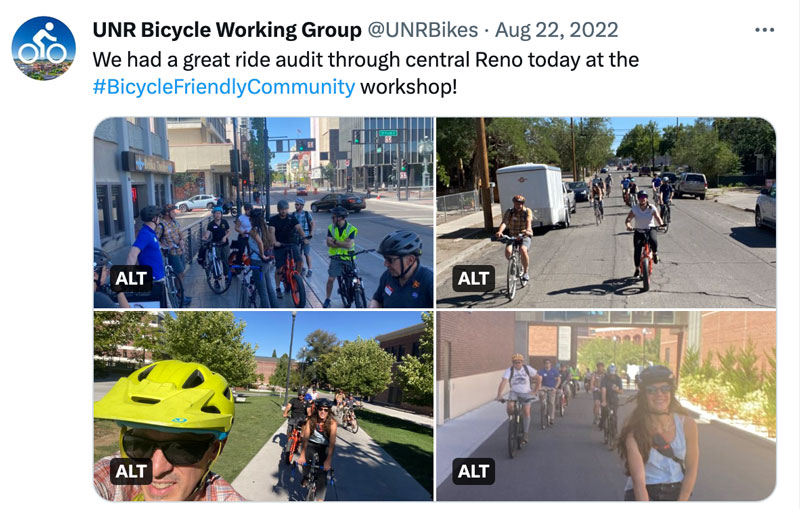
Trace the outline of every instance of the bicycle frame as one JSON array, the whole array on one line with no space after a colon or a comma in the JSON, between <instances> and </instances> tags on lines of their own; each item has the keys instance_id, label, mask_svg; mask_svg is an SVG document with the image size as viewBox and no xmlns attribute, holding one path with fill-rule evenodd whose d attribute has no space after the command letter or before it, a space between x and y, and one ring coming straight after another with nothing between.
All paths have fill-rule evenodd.
<instances>
[{"instance_id":1,"label":"bicycle frame","mask_svg":"<svg viewBox=\"0 0 800 509\"><path fill-rule=\"evenodd\" d=\"M509 417L508 447L509 457L514 458L517 450L521 450L523 446L522 440L524 433L523 425L524 411L524 406L530 403L536 399L536 397L526 399L518 398L513 401L513 408L512 413ZM512 402L509 399L502 399L499 401L503 403Z\"/></svg>"},{"instance_id":2,"label":"bicycle frame","mask_svg":"<svg viewBox=\"0 0 800 509\"><path fill-rule=\"evenodd\" d=\"M515 297L517 282L519 281L523 287L527 284L521 277L521 271L522 267L521 256L521 247L524 235L519 233L516 237L512 237L502 234L501 239L504 243L512 245L512 253L508 260L507 281L507 294L510 301Z\"/></svg>"},{"instance_id":3,"label":"bicycle frame","mask_svg":"<svg viewBox=\"0 0 800 509\"><path fill-rule=\"evenodd\" d=\"M376 251L373 249L354 252L348 255L331 255L330 258L338 260L344 263L344 273L337 278L338 291L342 299L344 307L349 308L354 302L357 308L367 308L367 303L363 288L363 283L359 274L355 259L356 255Z\"/></svg>"},{"instance_id":4,"label":"bicycle frame","mask_svg":"<svg viewBox=\"0 0 800 509\"><path fill-rule=\"evenodd\" d=\"M282 276L284 283L289 290L294 307L304 308L306 304L305 288L302 277L298 271L292 247L292 244L285 244L275 249L288 249L285 265L279 269L279 273ZM310 240L310 236L305 238Z\"/></svg>"}]
</instances>

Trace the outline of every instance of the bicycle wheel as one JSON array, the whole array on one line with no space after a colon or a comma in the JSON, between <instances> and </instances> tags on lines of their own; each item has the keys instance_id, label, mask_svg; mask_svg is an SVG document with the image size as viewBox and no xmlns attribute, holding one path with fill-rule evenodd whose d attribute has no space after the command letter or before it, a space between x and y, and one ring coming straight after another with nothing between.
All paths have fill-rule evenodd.
<instances>
[{"instance_id":1,"label":"bicycle wheel","mask_svg":"<svg viewBox=\"0 0 800 509\"><path fill-rule=\"evenodd\" d=\"M649 250L643 252L642 256L641 267L641 273L643 284L643 290L647 292L650 288L651 265L652 261L650 257L644 254L649 254Z\"/></svg>"},{"instance_id":2,"label":"bicycle wheel","mask_svg":"<svg viewBox=\"0 0 800 509\"><path fill-rule=\"evenodd\" d=\"M517 420L518 416L515 414L509 417L508 438L508 450L510 458L514 458L517 450L518 443L518 439Z\"/></svg>"},{"instance_id":3,"label":"bicycle wheel","mask_svg":"<svg viewBox=\"0 0 800 509\"><path fill-rule=\"evenodd\" d=\"M560 417L564 417L565 413L565 402L563 394L560 399L559 397L560 403L559 407L560 405L559 411Z\"/></svg>"},{"instance_id":4,"label":"bicycle wheel","mask_svg":"<svg viewBox=\"0 0 800 509\"><path fill-rule=\"evenodd\" d=\"M350 429L353 434L355 434L358 432L359 428L358 422L354 415L352 419L352 425L351 423Z\"/></svg>"},{"instance_id":5,"label":"bicycle wheel","mask_svg":"<svg viewBox=\"0 0 800 509\"><path fill-rule=\"evenodd\" d=\"M606 422L603 427L603 443L608 445L610 437L609 436L610 434L608 422ZM607 421L608 417L606 417Z\"/></svg>"},{"instance_id":6,"label":"bicycle wheel","mask_svg":"<svg viewBox=\"0 0 800 509\"><path fill-rule=\"evenodd\" d=\"M172 274L170 278L173 287L170 293L174 300L175 307L180 308L184 307L184 299L185 293L183 285L179 277L173 274Z\"/></svg>"},{"instance_id":7,"label":"bicycle wheel","mask_svg":"<svg viewBox=\"0 0 800 509\"><path fill-rule=\"evenodd\" d=\"M287 449L285 455L285 464L291 465L293 461L294 450L295 446L295 440L294 436L289 438L287 445Z\"/></svg>"},{"instance_id":8,"label":"bicycle wheel","mask_svg":"<svg viewBox=\"0 0 800 509\"><path fill-rule=\"evenodd\" d=\"M518 276L518 271L515 254L512 253L512 255L509 259L508 263L507 280L507 288L508 296L509 300L513 300L515 295L516 291Z\"/></svg>"},{"instance_id":9,"label":"bicycle wheel","mask_svg":"<svg viewBox=\"0 0 800 509\"><path fill-rule=\"evenodd\" d=\"M602 221L599 209L599 207L595 205L594 210L595 214L596 224L598 226L600 225Z\"/></svg>"},{"instance_id":10,"label":"bicycle wheel","mask_svg":"<svg viewBox=\"0 0 800 509\"><path fill-rule=\"evenodd\" d=\"M350 295L349 289L345 279L343 276L338 276L337 281L338 289L344 308L350 308L352 304L352 299Z\"/></svg>"},{"instance_id":11,"label":"bicycle wheel","mask_svg":"<svg viewBox=\"0 0 800 509\"><path fill-rule=\"evenodd\" d=\"M617 430L617 421L616 412L609 414L609 421L607 427L607 431L609 439L608 440L608 445L613 448L614 442L616 438Z\"/></svg>"},{"instance_id":12,"label":"bicycle wheel","mask_svg":"<svg viewBox=\"0 0 800 509\"><path fill-rule=\"evenodd\" d=\"M249 293L248 288L248 284L246 278L242 277L240 283L240 287L238 307L240 308L244 308L248 307Z\"/></svg>"},{"instance_id":13,"label":"bicycle wheel","mask_svg":"<svg viewBox=\"0 0 800 509\"><path fill-rule=\"evenodd\" d=\"M547 399L546 393L543 398L541 398L540 412L540 416L541 428L543 430L547 428L548 422Z\"/></svg>"},{"instance_id":14,"label":"bicycle wheel","mask_svg":"<svg viewBox=\"0 0 800 509\"><path fill-rule=\"evenodd\" d=\"M354 303L356 308L367 308L367 303L363 287L360 285L354 288Z\"/></svg>"},{"instance_id":15,"label":"bicycle wheel","mask_svg":"<svg viewBox=\"0 0 800 509\"><path fill-rule=\"evenodd\" d=\"M303 278L296 272L292 274L293 285L290 285L291 289L292 305L297 308L306 308L306 292Z\"/></svg>"}]
</instances>

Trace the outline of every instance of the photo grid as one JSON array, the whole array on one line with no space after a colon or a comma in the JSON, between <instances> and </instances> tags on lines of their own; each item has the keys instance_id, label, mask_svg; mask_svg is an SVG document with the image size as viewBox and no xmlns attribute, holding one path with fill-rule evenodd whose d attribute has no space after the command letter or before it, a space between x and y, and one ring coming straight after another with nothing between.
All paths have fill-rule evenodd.
<instances>
[{"instance_id":1,"label":"photo grid","mask_svg":"<svg viewBox=\"0 0 800 509\"><path fill-rule=\"evenodd\" d=\"M453 118L339 117L130 117L104 119L94 131L94 489L106 500L397 501L608 501L641 500L756 501L769 497L776 483L776 178L774 129L761 118L643 117Z\"/></svg>"}]
</instances>

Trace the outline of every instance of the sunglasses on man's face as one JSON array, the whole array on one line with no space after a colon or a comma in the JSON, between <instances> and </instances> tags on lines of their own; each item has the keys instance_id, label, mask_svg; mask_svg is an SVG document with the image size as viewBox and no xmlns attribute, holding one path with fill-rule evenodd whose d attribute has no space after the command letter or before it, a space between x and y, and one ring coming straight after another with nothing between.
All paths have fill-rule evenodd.
<instances>
[{"instance_id":1,"label":"sunglasses on man's face","mask_svg":"<svg viewBox=\"0 0 800 509\"><path fill-rule=\"evenodd\" d=\"M672 392L672 386L668 385L662 386L649 386L645 389L648 395L654 395L659 393L664 394L668 394Z\"/></svg>"},{"instance_id":2,"label":"sunglasses on man's face","mask_svg":"<svg viewBox=\"0 0 800 509\"><path fill-rule=\"evenodd\" d=\"M134 459L148 459L152 457L156 449L160 449L165 457L172 465L183 466L196 464L205 456L215 439L211 437L205 440L167 440L159 441L140 436L134 435L132 429L124 433L122 439L122 447L127 456Z\"/></svg>"},{"instance_id":3,"label":"sunglasses on man's face","mask_svg":"<svg viewBox=\"0 0 800 509\"><path fill-rule=\"evenodd\" d=\"M384 256L384 261L387 263L391 264L400 259L400 257L394 256Z\"/></svg>"}]
</instances>

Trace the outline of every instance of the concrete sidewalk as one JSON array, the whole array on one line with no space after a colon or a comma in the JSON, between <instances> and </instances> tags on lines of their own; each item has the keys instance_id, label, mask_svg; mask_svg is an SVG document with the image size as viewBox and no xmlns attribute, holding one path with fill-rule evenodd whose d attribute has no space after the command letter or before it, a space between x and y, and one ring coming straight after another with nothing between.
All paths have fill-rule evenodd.
<instances>
[{"instance_id":1,"label":"concrete sidewalk","mask_svg":"<svg viewBox=\"0 0 800 509\"><path fill-rule=\"evenodd\" d=\"M433 417L419 414L404 410L365 402L362 402L363 408L374 412L404 420L432 428L434 421ZM335 399L334 394L326 392L319 391L320 395L332 401Z\"/></svg>"},{"instance_id":2,"label":"concrete sidewalk","mask_svg":"<svg viewBox=\"0 0 800 509\"><path fill-rule=\"evenodd\" d=\"M437 487L450 478L452 471L452 463L454 459L468 457L481 445L505 422L507 417L505 405L493 400L458 417L447 421L436 428L436 475L435 482Z\"/></svg>"},{"instance_id":3,"label":"concrete sidewalk","mask_svg":"<svg viewBox=\"0 0 800 509\"><path fill-rule=\"evenodd\" d=\"M750 212L754 212L756 201L760 193L760 188L715 188L709 190L709 195L706 199L713 199L714 202L727 205Z\"/></svg>"},{"instance_id":4,"label":"concrete sidewalk","mask_svg":"<svg viewBox=\"0 0 800 509\"><path fill-rule=\"evenodd\" d=\"M431 495L406 471L361 429L355 435L339 426L332 465L335 476L335 486L329 484L325 501L431 501ZM287 441L285 422L245 467L231 484L245 499L257 501L293 501L305 499L306 489L300 486L302 475L300 468L286 465L282 457L282 451Z\"/></svg>"},{"instance_id":5,"label":"concrete sidewalk","mask_svg":"<svg viewBox=\"0 0 800 509\"><path fill-rule=\"evenodd\" d=\"M483 211L478 211L455 220L436 226L436 273L437 279L446 277L446 272L462 261L468 259L477 251L490 245L492 235L484 230L484 224ZM500 204L492 204L493 226L498 227L501 221L502 211Z\"/></svg>"}]
</instances>

